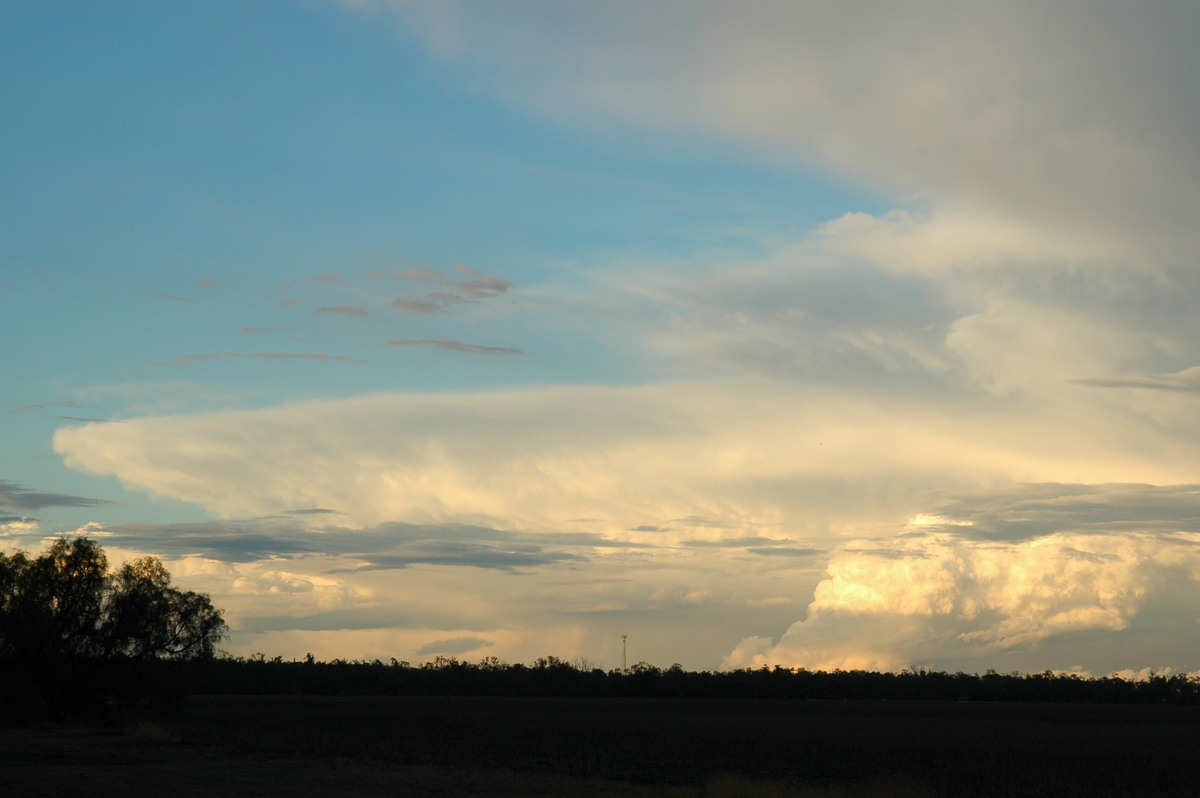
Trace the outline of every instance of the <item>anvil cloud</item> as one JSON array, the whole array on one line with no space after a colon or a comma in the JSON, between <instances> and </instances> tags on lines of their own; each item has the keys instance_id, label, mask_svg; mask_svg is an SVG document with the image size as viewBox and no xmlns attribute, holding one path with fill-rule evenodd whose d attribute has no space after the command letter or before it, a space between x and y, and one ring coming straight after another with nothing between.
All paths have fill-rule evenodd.
<instances>
[{"instance_id":1,"label":"anvil cloud","mask_svg":"<svg viewBox=\"0 0 1200 798\"><path fill-rule=\"evenodd\" d=\"M304 37L270 34L288 64L307 45L336 52L340 71L290 78L262 68L248 72L280 97L277 111L239 96L239 129L210 129L228 159L274 135L317 191L261 157L251 198L232 171L174 175L191 187L172 200L204 217L172 211L162 230L210 251L172 267L163 250L125 273L131 287L104 317L106 340L30 335L33 365L69 352L70 375L32 365L13 406L23 419L65 400L119 422L43 426L62 471L14 470L9 510L43 510L30 496L72 497L53 518L12 516L12 539L82 528L123 551L158 553L229 606L235 650L342 656L580 657L614 666L622 631L638 643L635 658L694 667L1081 668L1097 673L1157 667L1200 670L1194 647L1200 552L1200 235L1191 217L1200 205L1200 56L1191 39L1200 15L1185 4L1056 3L768 3L544 4L348 0L302 11L271 5L259 13L304 27ZM165 115L146 141L205 162ZM80 290L61 279L43 296L32 266L15 289L44 302ZM54 253L30 240L11 257L54 264ZM185 118L201 118L205 93L184 90ZM94 233L59 257L69 259L113 239Z\"/></svg>"}]
</instances>

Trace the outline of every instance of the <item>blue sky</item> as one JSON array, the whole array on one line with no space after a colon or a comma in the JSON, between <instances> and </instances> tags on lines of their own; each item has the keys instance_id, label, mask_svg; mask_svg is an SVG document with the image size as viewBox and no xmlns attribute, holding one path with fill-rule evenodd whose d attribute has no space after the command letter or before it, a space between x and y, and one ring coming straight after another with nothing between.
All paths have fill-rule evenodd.
<instances>
[{"instance_id":1,"label":"blue sky","mask_svg":"<svg viewBox=\"0 0 1200 798\"><path fill-rule=\"evenodd\" d=\"M1 278L5 545L35 549L45 536L87 532L120 556L159 555L181 583L210 592L232 622L228 650L300 656L562 656L615 665L622 631L645 660L705 669L771 663L825 667L1200 669L1194 646L1200 519L1200 283L1195 276L1200 62L1186 33L1198 20L1185 4L985 4L948 11L930 3L762 4L743 14L722 3L480 4L318 1L294 3L9 3L4 6Z\"/></svg>"}]
</instances>

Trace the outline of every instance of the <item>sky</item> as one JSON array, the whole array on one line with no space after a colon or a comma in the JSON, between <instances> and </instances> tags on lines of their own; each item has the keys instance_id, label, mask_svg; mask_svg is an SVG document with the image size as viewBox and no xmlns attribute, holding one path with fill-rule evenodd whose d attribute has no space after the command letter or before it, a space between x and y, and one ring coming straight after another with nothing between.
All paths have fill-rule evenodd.
<instances>
[{"instance_id":1,"label":"sky","mask_svg":"<svg viewBox=\"0 0 1200 798\"><path fill-rule=\"evenodd\" d=\"M607 669L638 662L703 670L762 666L1089 673L1200 672L1200 55L1200 5L1169 0L744 2L457 2L449 0L206 0L198 2L11 0L0 8L0 548L36 551L57 535L94 537L113 560L159 556L181 588L208 592L231 626L224 648L235 655L528 662L544 654Z\"/></svg>"}]
</instances>

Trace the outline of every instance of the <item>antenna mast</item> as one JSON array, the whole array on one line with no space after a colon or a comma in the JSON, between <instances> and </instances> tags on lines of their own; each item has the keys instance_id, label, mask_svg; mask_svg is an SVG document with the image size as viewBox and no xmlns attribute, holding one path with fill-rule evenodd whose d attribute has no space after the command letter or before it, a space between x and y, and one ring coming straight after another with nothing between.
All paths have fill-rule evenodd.
<instances>
[{"instance_id":1,"label":"antenna mast","mask_svg":"<svg viewBox=\"0 0 1200 798\"><path fill-rule=\"evenodd\" d=\"M621 636L623 649L622 654L622 673L628 673L627 658L627 634L623 632Z\"/></svg>"}]
</instances>

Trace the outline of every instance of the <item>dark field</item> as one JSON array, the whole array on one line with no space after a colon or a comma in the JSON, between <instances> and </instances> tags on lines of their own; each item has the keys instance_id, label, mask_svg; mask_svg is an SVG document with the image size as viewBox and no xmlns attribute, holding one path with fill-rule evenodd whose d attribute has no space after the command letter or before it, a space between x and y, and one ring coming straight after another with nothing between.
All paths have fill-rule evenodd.
<instances>
[{"instance_id":1,"label":"dark field","mask_svg":"<svg viewBox=\"0 0 1200 798\"><path fill-rule=\"evenodd\" d=\"M0 732L0 795L350 795L443 796L465 795L710 796L1200 796L1200 707L1037 703L536 698L201 697L189 699L179 713L119 730L44 727Z\"/></svg>"}]
</instances>

